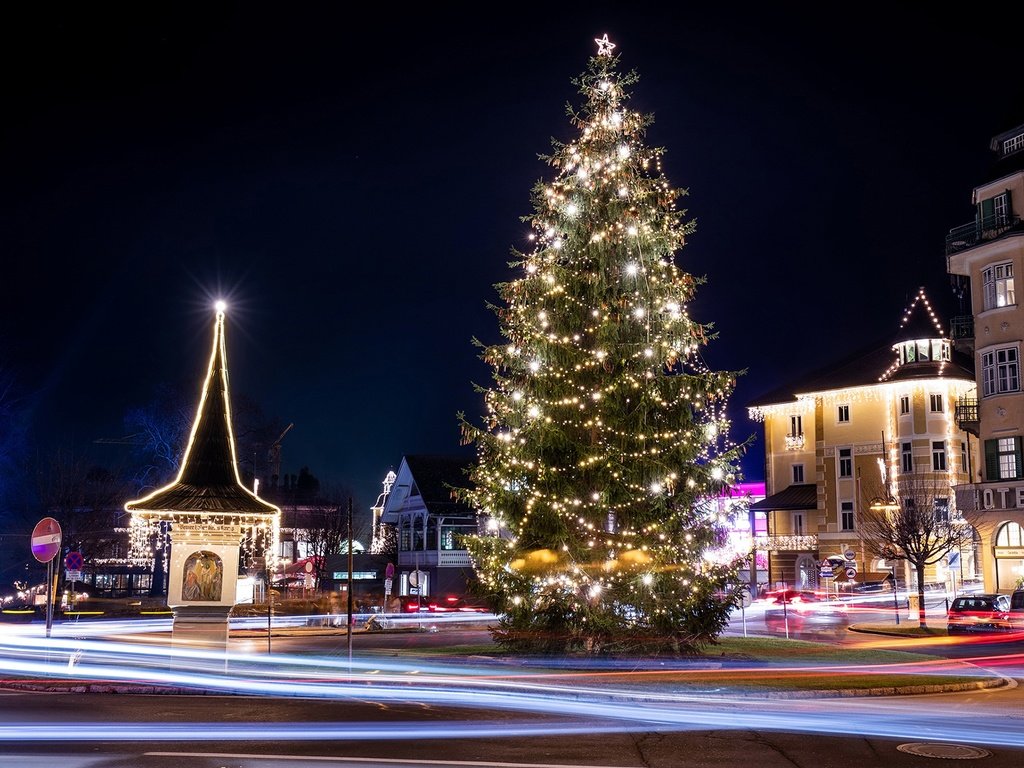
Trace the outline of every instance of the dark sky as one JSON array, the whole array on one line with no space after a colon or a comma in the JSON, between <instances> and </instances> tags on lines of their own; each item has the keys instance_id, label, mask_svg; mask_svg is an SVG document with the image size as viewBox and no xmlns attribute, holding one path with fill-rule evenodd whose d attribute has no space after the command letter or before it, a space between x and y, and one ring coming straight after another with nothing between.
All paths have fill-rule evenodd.
<instances>
[{"instance_id":1,"label":"dark sky","mask_svg":"<svg viewBox=\"0 0 1024 768\"><path fill-rule=\"evenodd\" d=\"M231 385L292 428L282 445L285 472L307 466L323 480L350 485L362 506L376 498L383 475L407 453L459 451L458 410L479 414L482 402L471 384L491 381L470 340L498 341L493 283L510 278L509 248L525 248L530 187L549 170L538 158L555 138L572 137L564 104L579 101L571 79L584 70L596 37L609 33L626 68L641 75L630 105L655 116L648 143L666 147L668 180L691 191L684 204L698 228L678 257L682 269L707 277L690 312L720 332L704 356L714 368L747 369L733 400L733 433L738 441L759 429L746 418L746 401L897 328L901 310L922 284L946 317L959 310L944 269L944 232L971 219L970 192L990 164L989 140L1022 102L1019 42L1014 25L931 4L717 4L721 11L658 3L428 4L408 12L401 3L144 3L6 4L2 11L3 118L0 122L0 265L0 366L14 372L31 405L38 443L119 437L126 409L148 402L159 383L183 381L196 389L208 354L213 299L227 298ZM763 477L760 443L744 464L748 480Z\"/></svg>"}]
</instances>

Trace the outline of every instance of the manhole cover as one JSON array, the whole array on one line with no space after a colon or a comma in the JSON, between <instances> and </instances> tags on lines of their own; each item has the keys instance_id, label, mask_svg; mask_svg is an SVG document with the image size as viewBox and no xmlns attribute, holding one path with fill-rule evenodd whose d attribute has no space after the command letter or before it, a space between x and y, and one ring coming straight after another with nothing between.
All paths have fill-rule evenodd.
<instances>
[{"instance_id":1,"label":"manhole cover","mask_svg":"<svg viewBox=\"0 0 1024 768\"><path fill-rule=\"evenodd\" d=\"M976 759L990 756L991 752L981 748L965 745L937 743L910 743L897 746L899 751L919 756L948 759Z\"/></svg>"}]
</instances>

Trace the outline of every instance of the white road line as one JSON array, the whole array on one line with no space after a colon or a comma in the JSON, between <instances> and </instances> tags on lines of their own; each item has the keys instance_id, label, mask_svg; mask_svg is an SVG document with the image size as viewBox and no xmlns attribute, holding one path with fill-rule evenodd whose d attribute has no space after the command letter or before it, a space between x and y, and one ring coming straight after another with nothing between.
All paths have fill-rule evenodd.
<instances>
[{"instance_id":1,"label":"white road line","mask_svg":"<svg viewBox=\"0 0 1024 768\"><path fill-rule=\"evenodd\" d=\"M418 765L440 765L485 767L492 768L642 768L637 766L623 766L532 763L521 763L486 761L432 760L426 759L378 758L334 756L278 755L235 753L204 752L145 752L143 756L165 757L219 758L234 759L267 760L318 761L323 762Z\"/></svg>"}]
</instances>

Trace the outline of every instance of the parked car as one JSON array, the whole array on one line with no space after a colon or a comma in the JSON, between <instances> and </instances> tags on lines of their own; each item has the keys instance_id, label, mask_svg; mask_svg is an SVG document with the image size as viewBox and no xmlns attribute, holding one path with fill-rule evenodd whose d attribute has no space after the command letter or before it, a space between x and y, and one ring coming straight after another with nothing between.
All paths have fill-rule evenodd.
<instances>
[{"instance_id":1,"label":"parked car","mask_svg":"<svg viewBox=\"0 0 1024 768\"><path fill-rule=\"evenodd\" d=\"M1012 631L1010 615L1011 601L1009 595L990 593L957 596L950 606L947 615L947 634L986 633L1003 632Z\"/></svg>"},{"instance_id":2,"label":"parked car","mask_svg":"<svg viewBox=\"0 0 1024 768\"><path fill-rule=\"evenodd\" d=\"M828 598L815 592L789 589L775 593L765 609L764 620L767 628L777 631L785 631L787 624L790 632L838 629L843 628L849 624L848 605L841 601Z\"/></svg>"},{"instance_id":3,"label":"parked car","mask_svg":"<svg viewBox=\"0 0 1024 768\"><path fill-rule=\"evenodd\" d=\"M1016 631L1024 631L1024 589L1016 589L1010 597L1010 603L1009 610L1011 627Z\"/></svg>"},{"instance_id":4,"label":"parked car","mask_svg":"<svg viewBox=\"0 0 1024 768\"><path fill-rule=\"evenodd\" d=\"M463 596L425 596L419 599L415 597L406 597L403 607L403 612L420 613L424 612L441 613L485 613L490 611L484 600Z\"/></svg>"}]
</instances>

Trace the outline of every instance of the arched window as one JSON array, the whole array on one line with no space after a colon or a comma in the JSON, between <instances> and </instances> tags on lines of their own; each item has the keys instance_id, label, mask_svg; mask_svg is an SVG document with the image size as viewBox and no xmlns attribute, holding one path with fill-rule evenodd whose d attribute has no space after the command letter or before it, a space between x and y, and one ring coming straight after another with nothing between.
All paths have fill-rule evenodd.
<instances>
[{"instance_id":1,"label":"arched window","mask_svg":"<svg viewBox=\"0 0 1024 768\"><path fill-rule=\"evenodd\" d=\"M1021 547L1024 542L1024 529L1016 522L1011 521L1003 524L998 531L996 539L996 546L1015 547Z\"/></svg>"},{"instance_id":2,"label":"arched window","mask_svg":"<svg viewBox=\"0 0 1024 768\"><path fill-rule=\"evenodd\" d=\"M813 590L818 587L819 579L819 566L817 558L813 555L805 554L801 554L797 559L795 563L795 570L796 582L795 589Z\"/></svg>"},{"instance_id":3,"label":"arched window","mask_svg":"<svg viewBox=\"0 0 1024 768\"><path fill-rule=\"evenodd\" d=\"M1024 535L1021 525L1016 522L1010 521L1003 524L997 532L994 553L996 576L996 588L1000 591L1008 591L1017 588L1024 580L1024 558L1020 557Z\"/></svg>"}]
</instances>

